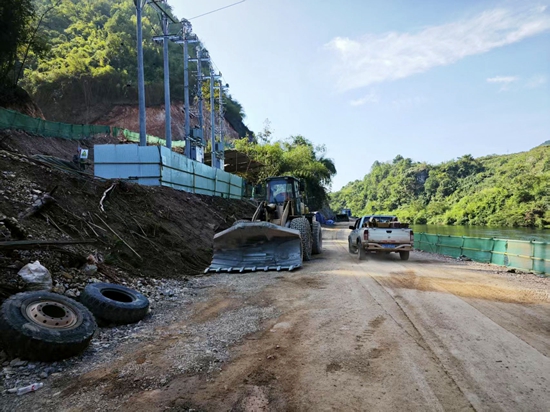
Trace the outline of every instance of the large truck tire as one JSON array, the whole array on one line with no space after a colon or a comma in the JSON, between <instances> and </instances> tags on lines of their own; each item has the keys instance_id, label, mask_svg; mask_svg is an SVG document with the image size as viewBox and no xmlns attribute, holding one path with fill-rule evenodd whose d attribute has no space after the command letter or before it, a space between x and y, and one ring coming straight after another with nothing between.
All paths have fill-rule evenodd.
<instances>
[{"instance_id":1,"label":"large truck tire","mask_svg":"<svg viewBox=\"0 0 550 412\"><path fill-rule=\"evenodd\" d=\"M82 352L89 344L97 327L94 317L83 305L67 297L58 294L42 291L20 293L12 296L4 302L0 309L0 340L4 349L9 356L38 361L54 361L74 356Z\"/></svg>"},{"instance_id":2,"label":"large truck tire","mask_svg":"<svg viewBox=\"0 0 550 412\"><path fill-rule=\"evenodd\" d=\"M125 324L134 323L144 318L148 311L149 307L149 300L142 294L132 289L119 285L107 283L93 283L86 286L80 297L80 301L98 318L116 324Z\"/></svg>"},{"instance_id":3,"label":"large truck tire","mask_svg":"<svg viewBox=\"0 0 550 412\"><path fill-rule=\"evenodd\" d=\"M321 225L318 221L313 221L312 224L312 254L321 254L322 252L322 234Z\"/></svg>"},{"instance_id":4,"label":"large truck tire","mask_svg":"<svg viewBox=\"0 0 550 412\"><path fill-rule=\"evenodd\" d=\"M312 249L311 234L311 227L309 221L305 218L297 218L292 220L290 224L290 228L297 230L300 232L302 247L302 252L303 260L307 261L311 260Z\"/></svg>"}]
</instances>

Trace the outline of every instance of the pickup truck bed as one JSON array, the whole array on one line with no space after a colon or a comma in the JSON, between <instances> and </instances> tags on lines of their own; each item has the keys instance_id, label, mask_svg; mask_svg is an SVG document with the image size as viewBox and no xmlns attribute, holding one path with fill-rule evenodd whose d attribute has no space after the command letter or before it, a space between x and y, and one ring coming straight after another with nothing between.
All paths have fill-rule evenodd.
<instances>
[{"instance_id":1,"label":"pickup truck bed","mask_svg":"<svg viewBox=\"0 0 550 412\"><path fill-rule=\"evenodd\" d=\"M398 222L396 216L378 215L364 216L356 222L355 226L350 226L351 232L348 238L350 253L357 253L359 260L364 260L367 253L399 253L402 260L408 260L410 252L413 248L413 231L404 224Z\"/></svg>"}]
</instances>

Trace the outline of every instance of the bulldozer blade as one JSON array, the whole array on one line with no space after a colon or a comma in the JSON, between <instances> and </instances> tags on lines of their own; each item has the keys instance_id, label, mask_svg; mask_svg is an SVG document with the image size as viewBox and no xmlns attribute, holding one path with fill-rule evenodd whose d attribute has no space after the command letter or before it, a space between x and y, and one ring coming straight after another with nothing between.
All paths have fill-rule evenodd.
<instances>
[{"instance_id":1,"label":"bulldozer blade","mask_svg":"<svg viewBox=\"0 0 550 412\"><path fill-rule=\"evenodd\" d=\"M267 222L241 222L224 231L214 235L214 250L212 263L204 272L229 272L236 271L240 272L249 271L292 270L302 265L301 244L300 233L296 230L283 227Z\"/></svg>"}]
</instances>

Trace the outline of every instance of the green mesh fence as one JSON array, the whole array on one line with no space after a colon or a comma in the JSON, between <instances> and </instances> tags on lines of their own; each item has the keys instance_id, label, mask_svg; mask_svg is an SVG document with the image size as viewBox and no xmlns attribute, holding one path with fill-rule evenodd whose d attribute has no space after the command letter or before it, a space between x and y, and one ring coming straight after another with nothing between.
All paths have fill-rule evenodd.
<instances>
[{"instance_id":1,"label":"green mesh fence","mask_svg":"<svg viewBox=\"0 0 550 412\"><path fill-rule=\"evenodd\" d=\"M126 129L116 129L118 134L118 130L122 130L124 137L129 141L136 142L140 142L140 137L139 133L133 132ZM147 135L147 143L151 145L159 145L166 146L166 140L151 135ZM172 147L185 147L185 141L172 141Z\"/></svg>"},{"instance_id":2,"label":"green mesh fence","mask_svg":"<svg viewBox=\"0 0 550 412\"><path fill-rule=\"evenodd\" d=\"M98 134L111 134L111 129L109 126L95 125L76 125L57 122L53 122L31 117L18 112L7 109L0 108L0 129L16 129L21 130L38 135L46 137L56 137L73 140L80 140Z\"/></svg>"},{"instance_id":3,"label":"green mesh fence","mask_svg":"<svg viewBox=\"0 0 550 412\"><path fill-rule=\"evenodd\" d=\"M500 265L545 274L550 274L550 243L544 242L486 238L462 237L421 233L415 233L415 249L455 257L466 256L475 261Z\"/></svg>"},{"instance_id":4,"label":"green mesh fence","mask_svg":"<svg viewBox=\"0 0 550 412\"><path fill-rule=\"evenodd\" d=\"M12 110L0 108L0 129L15 129L46 137L55 137L73 140L81 140L99 134L111 135L115 137L121 132L127 140L134 142L139 142L139 134L125 129L114 127L99 125L78 125L47 121L39 118L34 118ZM147 135L147 143L151 145L159 145L166 146L166 140L151 135ZM185 147L185 141L172 141L172 147Z\"/></svg>"}]
</instances>

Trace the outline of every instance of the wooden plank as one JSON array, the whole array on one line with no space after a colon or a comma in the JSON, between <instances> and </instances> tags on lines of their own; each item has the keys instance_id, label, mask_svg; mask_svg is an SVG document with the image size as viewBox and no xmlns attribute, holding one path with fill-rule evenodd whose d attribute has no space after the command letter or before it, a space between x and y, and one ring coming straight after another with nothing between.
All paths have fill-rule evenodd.
<instances>
[{"instance_id":1,"label":"wooden plank","mask_svg":"<svg viewBox=\"0 0 550 412\"><path fill-rule=\"evenodd\" d=\"M64 245L79 244L94 243L97 241L94 239L82 239L78 240L33 240L11 241L4 241L0 242L0 250L7 250L28 249L45 247L52 246L59 246Z\"/></svg>"}]
</instances>

